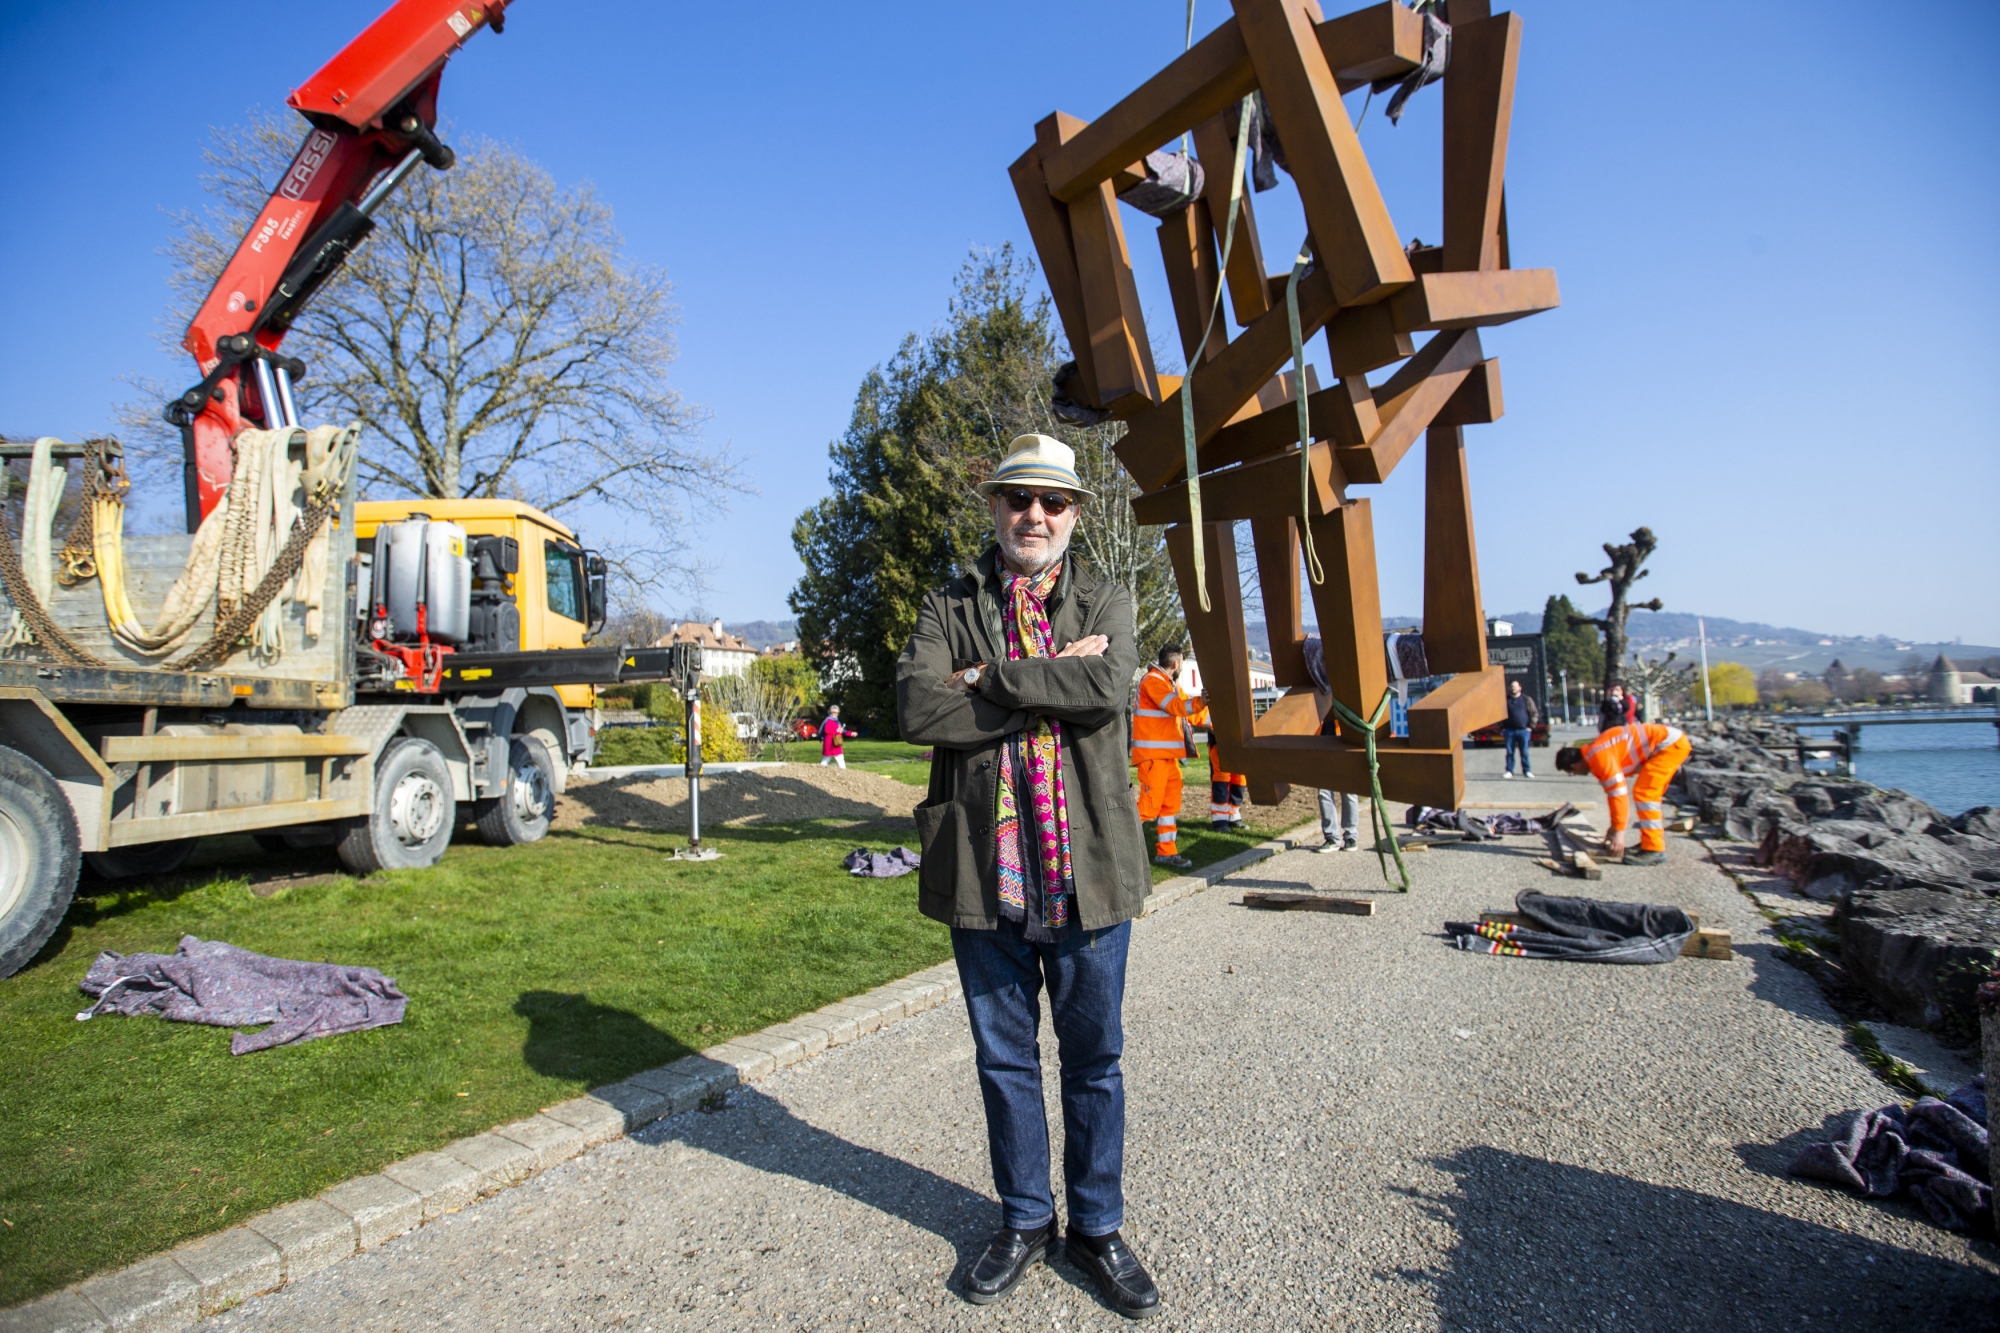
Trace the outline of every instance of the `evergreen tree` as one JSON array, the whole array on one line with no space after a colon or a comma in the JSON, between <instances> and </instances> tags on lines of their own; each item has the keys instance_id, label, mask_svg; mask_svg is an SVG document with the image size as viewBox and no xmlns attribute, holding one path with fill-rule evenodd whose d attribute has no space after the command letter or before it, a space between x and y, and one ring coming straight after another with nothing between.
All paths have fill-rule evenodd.
<instances>
[{"instance_id":1,"label":"evergreen tree","mask_svg":"<svg viewBox=\"0 0 2000 1333\"><path fill-rule=\"evenodd\" d=\"M1542 629L1548 672L1552 680L1558 679L1558 673L1565 671L1572 685L1591 683L1601 676L1604 666L1604 650L1597 630L1593 625L1572 623L1578 612L1566 594L1548 597L1543 614Z\"/></svg>"},{"instance_id":2,"label":"evergreen tree","mask_svg":"<svg viewBox=\"0 0 2000 1333\"><path fill-rule=\"evenodd\" d=\"M907 336L895 357L863 378L847 432L831 446L830 494L796 520L792 539L806 571L790 597L804 654L822 671L828 701L842 704L844 718L876 735L895 735L894 667L911 634L922 597L974 563L991 542L991 514L973 487L991 473L1012 437L1032 431L1054 435L1077 449L1079 472L1099 497L1084 509L1073 547L1102 576L1125 582L1137 601L1142 654L1181 631L1178 600L1160 529L1131 529L1129 502L1135 490L1109 451L1123 425L1075 428L1056 421L1049 412L1052 374L1067 357L1054 331L1048 299L1030 295L1031 265L1008 248L973 255L960 271L945 323L925 337Z\"/></svg>"}]
</instances>

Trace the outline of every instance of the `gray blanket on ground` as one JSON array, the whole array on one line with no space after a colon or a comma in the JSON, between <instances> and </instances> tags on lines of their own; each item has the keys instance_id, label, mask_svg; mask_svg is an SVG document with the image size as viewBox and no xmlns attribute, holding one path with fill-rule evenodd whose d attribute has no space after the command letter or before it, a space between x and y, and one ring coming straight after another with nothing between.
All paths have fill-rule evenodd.
<instances>
[{"instance_id":1,"label":"gray blanket on ground","mask_svg":"<svg viewBox=\"0 0 2000 1333\"><path fill-rule=\"evenodd\" d=\"M852 877L889 878L901 876L917 869L920 864L920 854L900 846L887 853L876 853L863 848L857 848L842 860Z\"/></svg>"},{"instance_id":2,"label":"gray blanket on ground","mask_svg":"<svg viewBox=\"0 0 2000 1333\"><path fill-rule=\"evenodd\" d=\"M1465 950L1510 956L1632 964L1673 962L1697 927L1682 909L1669 906L1612 902L1523 891L1516 896L1516 909L1527 924L1491 921L1478 923L1447 922L1445 928L1454 946Z\"/></svg>"},{"instance_id":3,"label":"gray blanket on ground","mask_svg":"<svg viewBox=\"0 0 2000 1333\"><path fill-rule=\"evenodd\" d=\"M237 1055L324 1036L363 1030L401 1022L408 998L377 969L271 958L218 941L204 942L190 935L182 937L176 954L102 952L79 985L98 1002L77 1019L86 1020L106 1011L131 1016L150 1014L177 1021L227 1027L269 1023L261 1032L233 1034L230 1053Z\"/></svg>"},{"instance_id":4,"label":"gray blanket on ground","mask_svg":"<svg viewBox=\"0 0 2000 1333\"><path fill-rule=\"evenodd\" d=\"M1844 1185L1866 1197L1881 1198L1905 1193L1914 1198L1937 1224L1952 1230L1968 1230L1992 1213L1992 1188L1985 1178L1990 1174L1985 1081L1983 1074L1943 1099L1921 1097L1907 1111L1900 1105L1851 1112L1839 1123L1834 1140L1808 1145L1790 1166L1790 1174Z\"/></svg>"}]
</instances>

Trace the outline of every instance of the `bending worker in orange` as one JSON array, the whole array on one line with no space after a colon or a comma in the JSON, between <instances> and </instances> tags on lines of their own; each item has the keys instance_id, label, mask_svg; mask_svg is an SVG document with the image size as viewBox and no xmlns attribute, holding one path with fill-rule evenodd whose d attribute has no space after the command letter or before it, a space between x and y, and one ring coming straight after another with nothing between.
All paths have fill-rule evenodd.
<instances>
[{"instance_id":1,"label":"bending worker in orange","mask_svg":"<svg viewBox=\"0 0 2000 1333\"><path fill-rule=\"evenodd\" d=\"M1191 715L1189 720L1192 727L1209 729L1208 759L1210 770L1211 799L1210 804L1211 828L1218 832L1243 826L1241 806L1248 803L1246 775L1229 772L1212 730L1208 708L1204 705Z\"/></svg>"},{"instance_id":2,"label":"bending worker in orange","mask_svg":"<svg viewBox=\"0 0 2000 1333\"><path fill-rule=\"evenodd\" d=\"M1636 807L1640 851L1624 856L1625 865L1657 865L1666 861L1662 800L1670 779L1691 753L1691 744L1681 730L1663 724L1634 722L1605 731L1585 747L1566 747L1556 755L1556 766L1565 773L1596 776L1606 792L1610 815L1605 850L1614 857L1624 853L1627 830Z\"/></svg>"},{"instance_id":3,"label":"bending worker in orange","mask_svg":"<svg viewBox=\"0 0 2000 1333\"><path fill-rule=\"evenodd\" d=\"M1181 724L1207 700L1192 698L1175 683L1184 658L1179 648L1171 644L1161 647L1156 664L1142 677L1133 714L1131 758L1137 770L1141 790L1137 807L1142 820L1157 820L1155 863L1184 869L1193 863L1177 852L1177 820L1182 798L1181 761L1186 751Z\"/></svg>"}]
</instances>

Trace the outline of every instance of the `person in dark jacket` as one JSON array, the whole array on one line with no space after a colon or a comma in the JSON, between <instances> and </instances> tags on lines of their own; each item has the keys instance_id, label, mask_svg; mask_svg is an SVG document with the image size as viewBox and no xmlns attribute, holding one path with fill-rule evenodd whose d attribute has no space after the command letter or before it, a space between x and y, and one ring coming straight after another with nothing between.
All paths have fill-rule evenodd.
<instances>
[{"instance_id":1,"label":"person in dark jacket","mask_svg":"<svg viewBox=\"0 0 2000 1333\"><path fill-rule=\"evenodd\" d=\"M1039 1048L1040 994L1047 988L1058 1048L1065 1141L1066 1252L1123 1315L1144 1318L1161 1308L1158 1288L1122 1236L1124 1125L1122 1004L1130 927L1152 885L1127 754L1129 695L1139 666L1132 597L1121 584L1100 579L1067 547L1088 491L1075 474L1073 451L1050 436L1017 437L984 491L994 518L997 541L965 575L926 595L897 670L898 716L904 739L933 748L929 792L914 813L921 846L919 909L949 926L975 1046L1002 1227L966 1277L966 1298L983 1305L1003 1297L1058 1240Z\"/></svg>"},{"instance_id":2,"label":"person in dark jacket","mask_svg":"<svg viewBox=\"0 0 2000 1333\"><path fill-rule=\"evenodd\" d=\"M1502 730L1505 747L1505 766L1503 777L1511 779L1514 775L1514 757L1518 746L1523 778L1533 779L1530 754L1531 731L1539 719L1536 704L1525 693L1519 679L1509 682L1505 718Z\"/></svg>"},{"instance_id":3,"label":"person in dark jacket","mask_svg":"<svg viewBox=\"0 0 2000 1333\"><path fill-rule=\"evenodd\" d=\"M1613 682L1606 690L1600 709L1599 734L1629 725L1636 721L1643 721L1636 708L1636 701L1625 689L1622 684Z\"/></svg>"}]
</instances>

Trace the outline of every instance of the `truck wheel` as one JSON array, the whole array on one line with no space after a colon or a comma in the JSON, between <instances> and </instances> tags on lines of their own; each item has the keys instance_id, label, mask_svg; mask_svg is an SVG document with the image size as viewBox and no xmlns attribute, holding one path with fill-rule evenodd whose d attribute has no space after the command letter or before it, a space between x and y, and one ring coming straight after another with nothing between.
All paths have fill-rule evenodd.
<instances>
[{"instance_id":1,"label":"truck wheel","mask_svg":"<svg viewBox=\"0 0 2000 1333\"><path fill-rule=\"evenodd\" d=\"M0 747L0 977L10 976L31 960L55 931L73 897L80 865L80 839L73 809L58 783L42 766L14 749Z\"/></svg>"},{"instance_id":2,"label":"truck wheel","mask_svg":"<svg viewBox=\"0 0 2000 1333\"><path fill-rule=\"evenodd\" d=\"M99 852L83 853L83 860L95 875L103 879L114 880L152 874L169 874L181 868L189 858L198 839L186 838L109 849Z\"/></svg>"},{"instance_id":3,"label":"truck wheel","mask_svg":"<svg viewBox=\"0 0 2000 1333\"><path fill-rule=\"evenodd\" d=\"M449 770L439 750L427 740L405 737L392 740L377 760L373 814L346 822L336 844L339 860L354 874L367 874L382 869L426 868L440 860L458 823Z\"/></svg>"},{"instance_id":4,"label":"truck wheel","mask_svg":"<svg viewBox=\"0 0 2000 1333\"><path fill-rule=\"evenodd\" d=\"M513 845L538 841L548 832L555 805L553 763L543 742L532 736L510 737L507 781L501 796L475 802L475 824L485 841L493 845Z\"/></svg>"}]
</instances>

